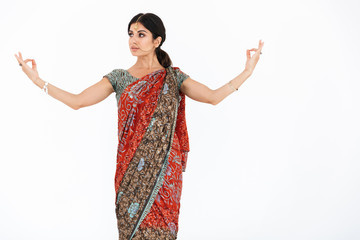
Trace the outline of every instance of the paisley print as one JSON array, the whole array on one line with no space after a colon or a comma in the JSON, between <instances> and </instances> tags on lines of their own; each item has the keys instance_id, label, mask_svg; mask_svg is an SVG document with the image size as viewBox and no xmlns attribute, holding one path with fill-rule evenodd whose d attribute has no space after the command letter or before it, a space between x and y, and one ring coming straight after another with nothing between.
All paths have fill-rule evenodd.
<instances>
[{"instance_id":1,"label":"paisley print","mask_svg":"<svg viewBox=\"0 0 360 240\"><path fill-rule=\"evenodd\" d=\"M128 214L129 213L131 218L133 218L137 211L138 211L139 207L139 203L131 203L131 205L128 210Z\"/></svg>"},{"instance_id":2,"label":"paisley print","mask_svg":"<svg viewBox=\"0 0 360 240\"><path fill-rule=\"evenodd\" d=\"M123 193L123 192L120 191L118 194L117 201L116 203L118 203Z\"/></svg>"},{"instance_id":3,"label":"paisley print","mask_svg":"<svg viewBox=\"0 0 360 240\"><path fill-rule=\"evenodd\" d=\"M145 163L144 162L144 158L141 158L139 162L137 170L140 171L141 171Z\"/></svg>"},{"instance_id":4,"label":"paisley print","mask_svg":"<svg viewBox=\"0 0 360 240\"><path fill-rule=\"evenodd\" d=\"M185 96L180 90L181 83L189 77L178 68L173 67L177 90L177 97L178 105L173 134L169 131L165 131L161 139L162 142L172 137L170 150L167 154L166 163L158 178L158 188L148 205L144 205L137 201L130 201L128 193L139 191L145 191L145 185L137 190L135 188L126 194L119 188L121 182L130 180L126 173L132 168L141 175L133 176L130 183L136 180L135 184L142 181L135 176L145 176L143 172L149 169L150 160L145 157L137 158L135 165L131 167L132 159L136 160L136 155L141 138L149 142L151 138L145 138L144 132L156 130L161 122L164 115L155 116L153 110L156 106L159 94L165 96L173 91L173 86L169 87L168 82L161 81L166 75L166 70L159 70L147 75L140 79L132 76L124 69L115 69L104 77L108 78L114 89L118 105L118 136L119 140L117 158L117 165L115 178L116 204L116 212L118 219L119 239L177 239L178 223L182 185L182 172L186 170L187 154L189 150L189 145L185 117ZM121 217L125 210L129 219L138 219L135 231L131 234L125 234L121 231L130 231L131 229L123 228L125 223ZM148 147L149 155L160 154L161 149L152 149Z\"/></svg>"},{"instance_id":5,"label":"paisley print","mask_svg":"<svg viewBox=\"0 0 360 240\"><path fill-rule=\"evenodd\" d=\"M163 94L166 94L169 88L168 87L167 83L165 83L164 86L163 90Z\"/></svg>"}]
</instances>

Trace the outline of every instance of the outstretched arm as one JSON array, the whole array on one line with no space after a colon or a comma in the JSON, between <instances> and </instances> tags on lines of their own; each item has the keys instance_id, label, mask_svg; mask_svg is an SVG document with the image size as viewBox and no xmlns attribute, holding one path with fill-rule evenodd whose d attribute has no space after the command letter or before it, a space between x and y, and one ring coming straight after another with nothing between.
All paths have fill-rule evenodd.
<instances>
[{"instance_id":1,"label":"outstretched arm","mask_svg":"<svg viewBox=\"0 0 360 240\"><path fill-rule=\"evenodd\" d=\"M48 87L48 94L54 98L62 102L75 110L92 105L100 102L110 95L114 91L111 84L107 78L103 78L103 79L91 86L87 88L78 94L74 94L63 90L49 83L47 89ZM39 77L33 82L42 89L45 83L46 82Z\"/></svg>"},{"instance_id":2,"label":"outstretched arm","mask_svg":"<svg viewBox=\"0 0 360 240\"><path fill-rule=\"evenodd\" d=\"M221 87L215 90L211 89L205 85L190 78L186 78L183 82L180 89L183 93L192 99L201 102L208 103L213 105L217 105L219 103L229 95L236 90L235 90L227 83ZM242 84L251 74L249 71L245 70L232 80L230 82L234 88L238 89Z\"/></svg>"},{"instance_id":3,"label":"outstretched arm","mask_svg":"<svg viewBox=\"0 0 360 240\"><path fill-rule=\"evenodd\" d=\"M103 78L102 80L86 89L79 94L74 94L63 90L49 83L47 87L49 95L65 104L75 110L88 106L95 104L103 100L107 97L114 91L112 86L110 82L107 78ZM40 78L37 69L36 63L34 59L29 59L23 60L21 53L19 51L19 56L15 55L17 59L19 64L24 72L33 83L42 89L45 85L45 81ZM32 61L32 67L30 68L26 63Z\"/></svg>"},{"instance_id":4,"label":"outstretched arm","mask_svg":"<svg viewBox=\"0 0 360 240\"><path fill-rule=\"evenodd\" d=\"M259 44L259 48L248 49L246 53L247 57L246 65L244 71L229 82L217 89L213 90L204 85L190 78L185 79L182 84L180 88L181 92L182 92L189 97L194 100L215 105L219 103L230 94L238 89L246 79L250 77L259 59L264 42L263 43L260 39ZM255 52L253 56L249 53L254 50Z\"/></svg>"}]
</instances>

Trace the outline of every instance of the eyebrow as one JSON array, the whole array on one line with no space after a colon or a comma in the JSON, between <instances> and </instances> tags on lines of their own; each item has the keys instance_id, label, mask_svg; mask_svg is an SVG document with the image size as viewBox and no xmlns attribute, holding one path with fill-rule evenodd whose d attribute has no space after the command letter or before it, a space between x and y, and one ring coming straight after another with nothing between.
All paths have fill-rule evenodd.
<instances>
[{"instance_id":1,"label":"eyebrow","mask_svg":"<svg viewBox=\"0 0 360 240\"><path fill-rule=\"evenodd\" d=\"M144 30L140 30L137 32L147 32ZM134 32L131 30L129 30L129 32Z\"/></svg>"}]
</instances>

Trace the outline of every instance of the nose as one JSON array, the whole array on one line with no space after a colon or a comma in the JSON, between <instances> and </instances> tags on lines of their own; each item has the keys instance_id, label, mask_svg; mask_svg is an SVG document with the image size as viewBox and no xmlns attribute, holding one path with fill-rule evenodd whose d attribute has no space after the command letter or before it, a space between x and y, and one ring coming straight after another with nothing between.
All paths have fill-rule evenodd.
<instances>
[{"instance_id":1,"label":"nose","mask_svg":"<svg viewBox=\"0 0 360 240\"><path fill-rule=\"evenodd\" d=\"M132 47L138 48L138 45L136 41L131 41L129 45L130 49Z\"/></svg>"},{"instance_id":2,"label":"nose","mask_svg":"<svg viewBox=\"0 0 360 240\"><path fill-rule=\"evenodd\" d=\"M137 44L137 40L135 36L131 37L129 40L130 44L135 45Z\"/></svg>"}]
</instances>

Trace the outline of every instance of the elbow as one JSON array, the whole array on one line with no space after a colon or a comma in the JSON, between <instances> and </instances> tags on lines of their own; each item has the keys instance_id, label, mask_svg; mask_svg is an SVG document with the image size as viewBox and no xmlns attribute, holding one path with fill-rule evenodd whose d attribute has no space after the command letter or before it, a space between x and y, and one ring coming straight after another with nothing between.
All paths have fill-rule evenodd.
<instances>
[{"instance_id":1,"label":"elbow","mask_svg":"<svg viewBox=\"0 0 360 240\"><path fill-rule=\"evenodd\" d=\"M72 107L74 110L78 110L83 107L83 105L79 103L76 103L78 104L74 104L76 105Z\"/></svg>"},{"instance_id":2,"label":"elbow","mask_svg":"<svg viewBox=\"0 0 360 240\"><path fill-rule=\"evenodd\" d=\"M215 94L215 91L213 90L210 96L210 100L208 101L211 105L215 105L214 106L218 104L219 102Z\"/></svg>"},{"instance_id":3,"label":"elbow","mask_svg":"<svg viewBox=\"0 0 360 240\"><path fill-rule=\"evenodd\" d=\"M70 106L73 110L77 110L81 108L79 105L72 105Z\"/></svg>"},{"instance_id":4,"label":"elbow","mask_svg":"<svg viewBox=\"0 0 360 240\"><path fill-rule=\"evenodd\" d=\"M78 110L82 107L78 106L74 106L75 107L71 107L73 108L71 109Z\"/></svg>"},{"instance_id":5,"label":"elbow","mask_svg":"<svg viewBox=\"0 0 360 240\"><path fill-rule=\"evenodd\" d=\"M213 100L209 102L211 103L210 104L214 106L218 104L219 103Z\"/></svg>"},{"instance_id":6,"label":"elbow","mask_svg":"<svg viewBox=\"0 0 360 240\"><path fill-rule=\"evenodd\" d=\"M71 107L71 108L75 110L80 110L78 109L82 108L82 104L81 103L79 94L77 94L76 96L75 94L74 103Z\"/></svg>"}]
</instances>

